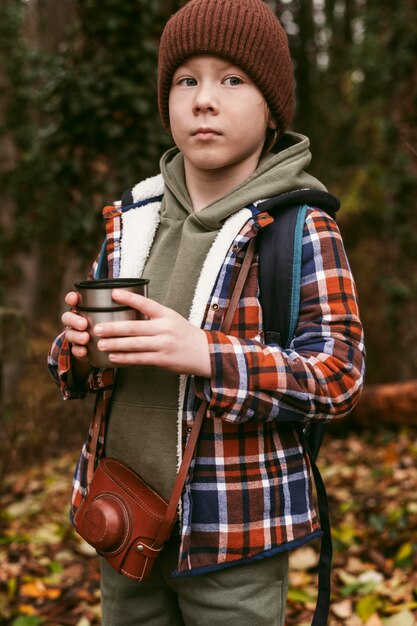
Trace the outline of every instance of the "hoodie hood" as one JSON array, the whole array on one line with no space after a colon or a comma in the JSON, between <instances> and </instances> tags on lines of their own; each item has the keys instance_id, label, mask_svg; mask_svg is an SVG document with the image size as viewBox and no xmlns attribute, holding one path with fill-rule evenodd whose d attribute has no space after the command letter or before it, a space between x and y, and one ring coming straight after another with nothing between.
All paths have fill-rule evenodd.
<instances>
[{"instance_id":1,"label":"hoodie hood","mask_svg":"<svg viewBox=\"0 0 417 626\"><path fill-rule=\"evenodd\" d=\"M279 141L276 153L270 153L262 158L257 168L252 175L221 198L208 205L193 215L193 219L200 223L204 230L218 230L224 220L242 208L263 199L298 189L315 189L325 191L325 186L319 181L305 171L311 162L310 141L306 136L288 131ZM172 195L180 206L189 214L193 213L191 202L186 186L184 176L183 157L178 148L173 148L164 154L160 162L161 170L164 179L167 195Z\"/></svg>"}]
</instances>

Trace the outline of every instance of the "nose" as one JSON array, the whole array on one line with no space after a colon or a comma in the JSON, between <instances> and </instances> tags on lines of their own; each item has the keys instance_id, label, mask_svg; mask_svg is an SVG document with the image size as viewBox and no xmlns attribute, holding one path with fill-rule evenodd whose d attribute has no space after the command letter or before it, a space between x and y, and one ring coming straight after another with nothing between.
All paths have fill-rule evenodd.
<instances>
[{"instance_id":1,"label":"nose","mask_svg":"<svg viewBox=\"0 0 417 626\"><path fill-rule=\"evenodd\" d=\"M194 115L198 115L200 113L205 113L218 114L218 104L213 87L205 83L200 83L196 91L193 106L193 111Z\"/></svg>"}]
</instances>

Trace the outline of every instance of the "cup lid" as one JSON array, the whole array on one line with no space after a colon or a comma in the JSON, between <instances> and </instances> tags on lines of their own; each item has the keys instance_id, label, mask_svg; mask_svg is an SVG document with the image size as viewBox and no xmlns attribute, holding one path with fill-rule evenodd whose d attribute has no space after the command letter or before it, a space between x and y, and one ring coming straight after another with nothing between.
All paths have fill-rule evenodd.
<instances>
[{"instance_id":1,"label":"cup lid","mask_svg":"<svg viewBox=\"0 0 417 626\"><path fill-rule=\"evenodd\" d=\"M79 281L73 284L76 289L112 289L119 288L134 287L144 285L149 283L149 279L143 278L119 278L115 279L103 279L91 280Z\"/></svg>"}]
</instances>

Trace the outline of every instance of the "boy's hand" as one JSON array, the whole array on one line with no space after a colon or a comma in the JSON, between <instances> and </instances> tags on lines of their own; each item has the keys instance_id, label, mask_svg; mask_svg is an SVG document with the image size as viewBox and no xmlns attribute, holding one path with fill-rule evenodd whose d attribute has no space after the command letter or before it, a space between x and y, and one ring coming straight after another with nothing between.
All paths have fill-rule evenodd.
<instances>
[{"instance_id":1,"label":"boy's hand","mask_svg":"<svg viewBox=\"0 0 417 626\"><path fill-rule=\"evenodd\" d=\"M87 345L91 336L86 331L88 323L85 318L70 310L65 312L60 319L65 327L65 335L67 340L72 344L71 351L72 354L76 359L87 362L86 356L87 354ZM78 303L78 294L75 292L69 292L65 298L65 302L71 307L76 307Z\"/></svg>"},{"instance_id":2,"label":"boy's hand","mask_svg":"<svg viewBox=\"0 0 417 626\"><path fill-rule=\"evenodd\" d=\"M133 308L145 315L148 319L135 321L104 323L96 325L93 330L100 339L98 345L99 349L109 353L109 358L116 365L151 365L160 367L179 374L188 374L206 377L211 377L211 368L208 344L205 332L193 325L178 313L146 297L122 290L117 289L112 291L112 296L115 301ZM78 333L79 339L84 339L83 333Z\"/></svg>"}]
</instances>

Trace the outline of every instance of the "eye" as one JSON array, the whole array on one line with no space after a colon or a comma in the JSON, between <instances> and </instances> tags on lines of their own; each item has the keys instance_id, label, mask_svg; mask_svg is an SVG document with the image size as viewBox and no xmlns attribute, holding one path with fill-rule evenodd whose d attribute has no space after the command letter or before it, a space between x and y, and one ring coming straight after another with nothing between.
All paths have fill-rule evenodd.
<instances>
[{"instance_id":1,"label":"eye","mask_svg":"<svg viewBox=\"0 0 417 626\"><path fill-rule=\"evenodd\" d=\"M228 77L224 80L224 84L228 85L233 87L238 86L243 83L243 81L241 77L233 75Z\"/></svg>"},{"instance_id":2,"label":"eye","mask_svg":"<svg viewBox=\"0 0 417 626\"><path fill-rule=\"evenodd\" d=\"M181 78L180 78L176 81L178 85L183 85L181 86L189 87L196 86L197 84L197 80L191 77L183 77Z\"/></svg>"}]
</instances>

